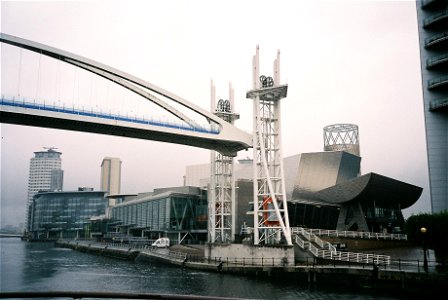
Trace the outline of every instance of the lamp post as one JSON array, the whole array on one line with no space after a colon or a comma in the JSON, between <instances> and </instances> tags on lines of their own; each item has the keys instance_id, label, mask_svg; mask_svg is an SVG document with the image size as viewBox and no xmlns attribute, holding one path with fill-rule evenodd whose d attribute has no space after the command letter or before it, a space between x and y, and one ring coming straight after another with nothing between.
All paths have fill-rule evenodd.
<instances>
[{"instance_id":1,"label":"lamp post","mask_svg":"<svg viewBox=\"0 0 448 300\"><path fill-rule=\"evenodd\" d=\"M422 235L422 240L424 256L424 271L427 272L428 272L428 265L427 256L426 243L425 238L426 240L425 234L426 236L427 229L424 227L423 226L420 230L420 231Z\"/></svg>"}]
</instances>

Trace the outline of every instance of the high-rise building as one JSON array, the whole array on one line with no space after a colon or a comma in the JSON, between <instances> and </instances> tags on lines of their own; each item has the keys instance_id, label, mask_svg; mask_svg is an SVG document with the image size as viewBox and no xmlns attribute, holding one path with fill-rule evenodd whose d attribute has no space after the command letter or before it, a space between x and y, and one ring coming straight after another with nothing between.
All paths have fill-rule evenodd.
<instances>
[{"instance_id":1,"label":"high-rise building","mask_svg":"<svg viewBox=\"0 0 448 300\"><path fill-rule=\"evenodd\" d=\"M105 157L102 162L101 167L101 191L105 192L109 195L115 195L120 194L121 178L121 160L118 158L109 157Z\"/></svg>"},{"instance_id":2,"label":"high-rise building","mask_svg":"<svg viewBox=\"0 0 448 300\"><path fill-rule=\"evenodd\" d=\"M62 191L63 187L63 170L59 169L53 169L51 172L51 182L50 191L54 192L58 192Z\"/></svg>"},{"instance_id":3,"label":"high-rise building","mask_svg":"<svg viewBox=\"0 0 448 300\"><path fill-rule=\"evenodd\" d=\"M41 191L61 191L63 186L63 172L61 169L61 152L55 151L56 148L51 147L49 148L43 148L47 151L42 151L34 152L35 156L30 161L27 201L26 210L26 217L27 215L26 223L28 229L30 206L32 203L34 195Z\"/></svg>"},{"instance_id":4,"label":"high-rise building","mask_svg":"<svg viewBox=\"0 0 448 300\"><path fill-rule=\"evenodd\" d=\"M416 2L417 8L418 28L420 45L421 67L423 90L424 112L426 132L427 151L431 198L431 208L433 213L448 210L448 1L444 0L419 0Z\"/></svg>"}]
</instances>

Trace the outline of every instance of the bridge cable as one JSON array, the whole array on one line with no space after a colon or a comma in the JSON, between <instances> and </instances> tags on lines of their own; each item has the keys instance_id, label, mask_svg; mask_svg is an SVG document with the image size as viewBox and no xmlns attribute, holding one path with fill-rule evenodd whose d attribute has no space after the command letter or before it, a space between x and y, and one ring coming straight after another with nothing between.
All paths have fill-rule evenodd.
<instances>
[{"instance_id":1,"label":"bridge cable","mask_svg":"<svg viewBox=\"0 0 448 300\"><path fill-rule=\"evenodd\" d=\"M35 99L38 100L40 84L40 75L41 65L42 51L41 51L39 56L38 73L37 83L36 90L36 94ZM45 105L45 101L44 99L44 103Z\"/></svg>"},{"instance_id":2,"label":"bridge cable","mask_svg":"<svg viewBox=\"0 0 448 300\"><path fill-rule=\"evenodd\" d=\"M20 52L19 65L18 82L17 89L17 93L20 98L20 90L21 76L22 60L22 53L23 49L21 48L20 47Z\"/></svg>"},{"instance_id":3,"label":"bridge cable","mask_svg":"<svg viewBox=\"0 0 448 300\"><path fill-rule=\"evenodd\" d=\"M93 82L94 78L94 74L90 72L89 71L90 77L90 88L89 103L88 103L91 108L93 109L92 101L93 87L94 83Z\"/></svg>"},{"instance_id":4,"label":"bridge cable","mask_svg":"<svg viewBox=\"0 0 448 300\"><path fill-rule=\"evenodd\" d=\"M59 59L57 62L56 79L55 92L56 100L60 102L60 97L59 93L60 87L60 65L61 61Z\"/></svg>"},{"instance_id":5,"label":"bridge cable","mask_svg":"<svg viewBox=\"0 0 448 300\"><path fill-rule=\"evenodd\" d=\"M77 71L77 67L75 67L74 70L74 78L72 98L72 105L74 109L75 99L75 93L76 85Z\"/></svg>"},{"instance_id":6,"label":"bridge cable","mask_svg":"<svg viewBox=\"0 0 448 300\"><path fill-rule=\"evenodd\" d=\"M80 89L81 77L82 79L81 75L83 74L79 74L79 77L77 79L77 96L76 103L78 107L83 109L84 110L83 106L81 106L80 100L79 96L80 98Z\"/></svg>"},{"instance_id":7,"label":"bridge cable","mask_svg":"<svg viewBox=\"0 0 448 300\"><path fill-rule=\"evenodd\" d=\"M118 111L118 115L121 110L122 104L125 98L126 94L126 90L123 88L122 90L121 88L122 94L120 98L119 96L118 102L116 108Z\"/></svg>"},{"instance_id":8,"label":"bridge cable","mask_svg":"<svg viewBox=\"0 0 448 300\"><path fill-rule=\"evenodd\" d=\"M112 80L114 79L107 81L106 86L106 93L105 102L104 104L107 110L107 103L109 98L110 88L110 87L114 81ZM101 107L100 108L101 110Z\"/></svg>"}]
</instances>

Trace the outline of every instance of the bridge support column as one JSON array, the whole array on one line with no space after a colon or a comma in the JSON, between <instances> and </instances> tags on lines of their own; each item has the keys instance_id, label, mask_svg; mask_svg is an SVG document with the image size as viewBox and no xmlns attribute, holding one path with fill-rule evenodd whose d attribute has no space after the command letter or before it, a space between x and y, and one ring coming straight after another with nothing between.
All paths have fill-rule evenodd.
<instances>
[{"instance_id":1,"label":"bridge support column","mask_svg":"<svg viewBox=\"0 0 448 300\"><path fill-rule=\"evenodd\" d=\"M211 151L211 162L209 202L209 243L229 243L234 240L235 232L235 179L233 175L234 165L233 157L227 156L215 151ZM215 98L215 86L211 81L211 107L212 111L215 115L229 123L233 124L235 120L239 119L239 114L233 113L234 105L234 92L230 83L229 86L229 100L220 99L216 105Z\"/></svg>"},{"instance_id":2,"label":"bridge support column","mask_svg":"<svg viewBox=\"0 0 448 300\"><path fill-rule=\"evenodd\" d=\"M292 245L288 215L286 194L284 181L283 160L281 149L281 129L280 100L287 95L287 85L280 85L280 53L277 54L277 58L274 62L274 73L273 77L260 76L259 65L259 47L257 46L255 55L253 59L253 90L247 92L246 98L253 99L253 143L254 195L254 244L276 244L283 243Z\"/></svg>"}]
</instances>

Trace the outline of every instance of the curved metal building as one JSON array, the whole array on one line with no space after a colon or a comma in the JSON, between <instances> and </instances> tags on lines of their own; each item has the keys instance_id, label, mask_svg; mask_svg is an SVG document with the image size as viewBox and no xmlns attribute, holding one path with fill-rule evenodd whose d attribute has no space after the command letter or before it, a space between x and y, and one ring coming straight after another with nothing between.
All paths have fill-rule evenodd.
<instances>
[{"instance_id":1,"label":"curved metal building","mask_svg":"<svg viewBox=\"0 0 448 300\"><path fill-rule=\"evenodd\" d=\"M321 228L343 230L355 230L379 232L385 230L392 231L394 227L401 227L404 221L401 210L409 207L415 203L420 197L423 189L419 187L398 180L374 173L358 176L361 158L357 156L344 151L326 151L328 152L307 153L301 154L290 205L290 218L292 226L304 226L314 228Z\"/></svg>"}]
</instances>

